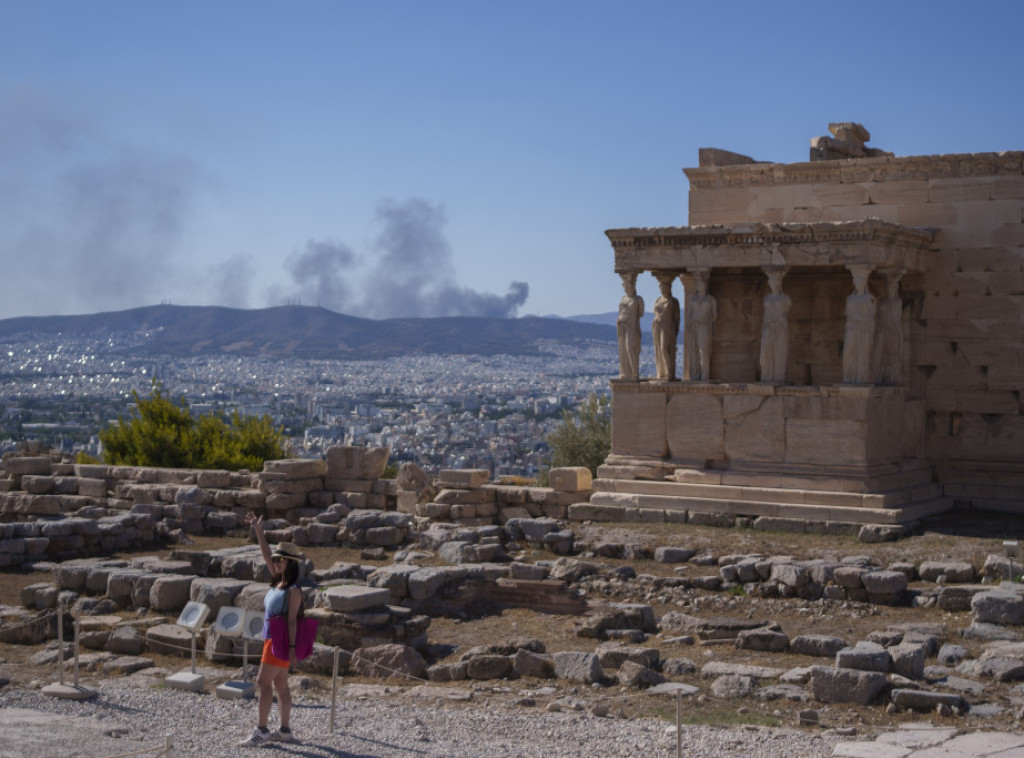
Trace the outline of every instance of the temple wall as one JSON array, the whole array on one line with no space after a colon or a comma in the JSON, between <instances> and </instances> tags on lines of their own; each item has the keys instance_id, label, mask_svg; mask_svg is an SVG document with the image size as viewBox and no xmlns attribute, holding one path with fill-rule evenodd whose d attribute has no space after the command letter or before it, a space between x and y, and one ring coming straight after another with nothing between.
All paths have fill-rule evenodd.
<instances>
[{"instance_id":1,"label":"temple wall","mask_svg":"<svg viewBox=\"0 0 1024 758\"><path fill-rule=\"evenodd\" d=\"M763 163L690 169L690 225L840 221L853 221L873 217L913 227L931 227L939 230L926 274L901 282L906 340L908 397L923 397L926 409L926 454L944 478L969 480L972 460L1010 464L1004 485L1024 484L1024 417L1021 394L1024 381L1024 152L822 161L784 165ZM786 379L795 383L823 384L836 381L836 345L843 335L814 333L817 322L843 323L835 311L852 288L838 279L821 289L804 287L797 272L786 277L785 290L792 298L792 339ZM724 381L752 381L760 303L767 287L738 277L735 282L713 276L710 290L719 300L719 318L743 322L742 339L716 343L712 377Z\"/></svg>"}]
</instances>

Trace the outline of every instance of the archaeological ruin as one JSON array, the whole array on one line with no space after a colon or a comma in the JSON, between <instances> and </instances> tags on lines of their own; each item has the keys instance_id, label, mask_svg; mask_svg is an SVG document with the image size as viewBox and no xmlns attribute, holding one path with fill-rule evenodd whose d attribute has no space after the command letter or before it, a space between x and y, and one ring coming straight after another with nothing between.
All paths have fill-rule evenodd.
<instances>
[{"instance_id":1,"label":"archaeological ruin","mask_svg":"<svg viewBox=\"0 0 1024 758\"><path fill-rule=\"evenodd\" d=\"M829 124L832 137L812 138L809 162L772 164L723 150L701 149L698 167L684 170L689 182L689 226L611 229L606 233L614 250L614 269L626 286L619 317L621 374L613 383L613 449L595 482L591 505L663 511L668 518L710 523L754 518L773 528L848 529L857 524L905 525L952 508L1024 511L1024 349L1024 152L897 157L865 145L871 135L858 123ZM656 370L650 377L636 370L635 281L648 274L658 281L664 303L675 301L671 284L678 278L684 298L684 352L677 372L674 333L667 339L656 315L653 334Z\"/></svg>"}]
</instances>

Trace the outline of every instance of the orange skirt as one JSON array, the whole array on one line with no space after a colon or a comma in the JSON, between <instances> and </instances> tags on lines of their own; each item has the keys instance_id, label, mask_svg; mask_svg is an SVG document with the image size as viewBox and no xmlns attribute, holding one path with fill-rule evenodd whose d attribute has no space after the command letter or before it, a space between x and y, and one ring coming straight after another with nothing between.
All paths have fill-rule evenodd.
<instances>
[{"instance_id":1,"label":"orange skirt","mask_svg":"<svg viewBox=\"0 0 1024 758\"><path fill-rule=\"evenodd\" d=\"M291 662L276 657L272 652L272 641L268 638L264 643L261 661L264 664L285 668L289 668Z\"/></svg>"}]
</instances>

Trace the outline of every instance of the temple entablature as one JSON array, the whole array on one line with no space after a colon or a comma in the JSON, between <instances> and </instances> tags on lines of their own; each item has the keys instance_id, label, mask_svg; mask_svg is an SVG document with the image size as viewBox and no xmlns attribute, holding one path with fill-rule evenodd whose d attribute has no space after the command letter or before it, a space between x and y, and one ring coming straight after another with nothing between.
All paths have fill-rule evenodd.
<instances>
[{"instance_id":1,"label":"temple entablature","mask_svg":"<svg viewBox=\"0 0 1024 758\"><path fill-rule=\"evenodd\" d=\"M791 269L870 264L873 268L924 272L928 269L927 255L935 236L934 230L913 228L878 219L869 218L861 221L770 224L749 224L617 229L605 231L614 248L616 273L673 270L678 272L705 271L719 269L762 269L768 267L785 267Z\"/></svg>"}]
</instances>

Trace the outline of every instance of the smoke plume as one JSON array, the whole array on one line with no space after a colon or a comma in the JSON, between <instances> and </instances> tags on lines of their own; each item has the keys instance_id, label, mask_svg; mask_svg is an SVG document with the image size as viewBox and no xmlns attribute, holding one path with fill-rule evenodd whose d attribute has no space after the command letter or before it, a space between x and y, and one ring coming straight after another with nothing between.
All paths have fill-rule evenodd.
<instances>
[{"instance_id":1,"label":"smoke plume","mask_svg":"<svg viewBox=\"0 0 1024 758\"><path fill-rule=\"evenodd\" d=\"M5 272L7 311L22 314L108 310L150 304L164 298L177 274L169 259L182 234L195 192L204 177L192 162L123 144L82 119L72 116L29 92L0 93L0 165L5 166L0 184L0 212L7 220L0 230L0 264Z\"/></svg>"},{"instance_id":2,"label":"smoke plume","mask_svg":"<svg viewBox=\"0 0 1024 758\"><path fill-rule=\"evenodd\" d=\"M527 300L529 289L525 282L512 282L506 296L480 292L457 284L450 246L443 233L446 219L443 208L423 199L413 198L401 203L384 199L378 206L377 219L383 227L374 244L380 256L366 279L366 295L360 305L358 314L372 318L461 316L510 317Z\"/></svg>"}]
</instances>

